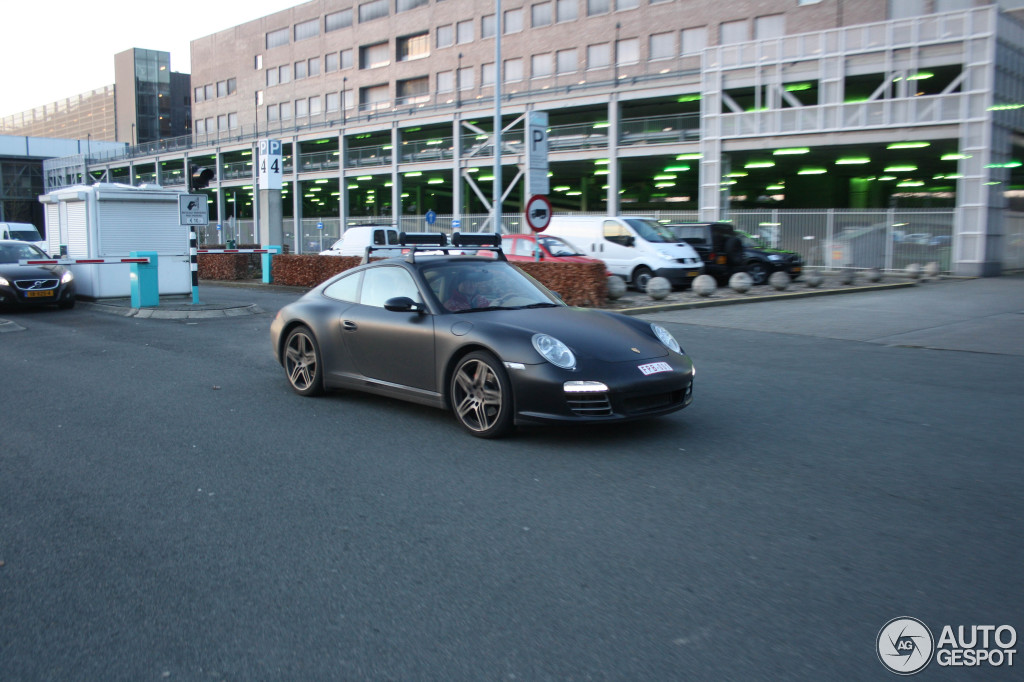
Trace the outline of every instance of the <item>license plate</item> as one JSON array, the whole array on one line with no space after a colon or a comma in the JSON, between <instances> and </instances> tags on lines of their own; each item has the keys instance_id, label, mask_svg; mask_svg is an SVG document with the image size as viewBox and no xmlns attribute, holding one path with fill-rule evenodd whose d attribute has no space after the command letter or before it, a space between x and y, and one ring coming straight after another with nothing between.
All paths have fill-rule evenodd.
<instances>
[{"instance_id":1,"label":"license plate","mask_svg":"<svg viewBox=\"0 0 1024 682\"><path fill-rule=\"evenodd\" d=\"M640 365L637 368L646 376L657 373L664 372L668 372L672 371L672 367L668 363L662 362L657 362Z\"/></svg>"},{"instance_id":2,"label":"license plate","mask_svg":"<svg viewBox=\"0 0 1024 682\"><path fill-rule=\"evenodd\" d=\"M696 277L700 274L699 271L691 271L687 272L687 277Z\"/></svg>"},{"instance_id":3,"label":"license plate","mask_svg":"<svg viewBox=\"0 0 1024 682\"><path fill-rule=\"evenodd\" d=\"M801 268L800 266L796 266L792 268L792 272L795 273L799 273L801 272Z\"/></svg>"},{"instance_id":4,"label":"license plate","mask_svg":"<svg viewBox=\"0 0 1024 682\"><path fill-rule=\"evenodd\" d=\"M46 291L27 291L26 296L31 298L34 297L52 297L54 293L51 289Z\"/></svg>"}]
</instances>

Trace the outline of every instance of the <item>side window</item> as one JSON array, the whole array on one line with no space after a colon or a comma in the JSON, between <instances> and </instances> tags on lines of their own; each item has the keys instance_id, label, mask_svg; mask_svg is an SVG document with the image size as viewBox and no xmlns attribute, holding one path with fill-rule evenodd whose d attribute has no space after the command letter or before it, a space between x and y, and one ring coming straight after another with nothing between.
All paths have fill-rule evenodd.
<instances>
[{"instance_id":1,"label":"side window","mask_svg":"<svg viewBox=\"0 0 1024 682\"><path fill-rule=\"evenodd\" d=\"M610 241L620 245L627 246L631 245L630 242L634 241L631 232L625 225L613 220L604 221L603 227L604 237L607 241Z\"/></svg>"},{"instance_id":2,"label":"side window","mask_svg":"<svg viewBox=\"0 0 1024 682\"><path fill-rule=\"evenodd\" d=\"M364 272L362 292L360 298L360 304L382 308L387 300L394 297L405 296L410 298L414 301L421 302L422 300L411 274L402 268L385 266L371 269Z\"/></svg>"},{"instance_id":3,"label":"side window","mask_svg":"<svg viewBox=\"0 0 1024 682\"><path fill-rule=\"evenodd\" d=\"M324 295L330 298L341 301L354 302L358 300L357 294L358 294L359 283L362 277L362 273L354 273L354 274L343 277L324 289Z\"/></svg>"},{"instance_id":4,"label":"side window","mask_svg":"<svg viewBox=\"0 0 1024 682\"><path fill-rule=\"evenodd\" d=\"M535 243L533 241L526 239L519 239L516 243L515 255L528 256L532 257L534 254L534 247Z\"/></svg>"}]
</instances>

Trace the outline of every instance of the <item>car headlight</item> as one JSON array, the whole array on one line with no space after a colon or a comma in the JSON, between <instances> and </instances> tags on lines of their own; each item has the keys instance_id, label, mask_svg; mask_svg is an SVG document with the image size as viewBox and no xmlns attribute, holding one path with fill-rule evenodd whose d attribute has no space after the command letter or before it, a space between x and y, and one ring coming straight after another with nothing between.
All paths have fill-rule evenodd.
<instances>
[{"instance_id":1,"label":"car headlight","mask_svg":"<svg viewBox=\"0 0 1024 682\"><path fill-rule=\"evenodd\" d=\"M0 277L0 286L10 286L10 283L6 278Z\"/></svg>"},{"instance_id":2,"label":"car headlight","mask_svg":"<svg viewBox=\"0 0 1024 682\"><path fill-rule=\"evenodd\" d=\"M681 354L683 353L680 345L670 332L660 325L651 323L651 328L654 333L661 342L669 349Z\"/></svg>"},{"instance_id":3,"label":"car headlight","mask_svg":"<svg viewBox=\"0 0 1024 682\"><path fill-rule=\"evenodd\" d=\"M73 280L73 273L69 270L64 273L61 278L61 282L65 284Z\"/></svg>"},{"instance_id":4,"label":"car headlight","mask_svg":"<svg viewBox=\"0 0 1024 682\"><path fill-rule=\"evenodd\" d=\"M782 260L782 256L775 254L770 254L772 255L768 255L768 260L775 262L780 261Z\"/></svg>"},{"instance_id":5,"label":"car headlight","mask_svg":"<svg viewBox=\"0 0 1024 682\"><path fill-rule=\"evenodd\" d=\"M575 368L576 362L574 355L570 349L563 343L557 339L545 334L535 334L532 338L532 343L534 347L541 356L549 362L561 368L570 370Z\"/></svg>"}]
</instances>

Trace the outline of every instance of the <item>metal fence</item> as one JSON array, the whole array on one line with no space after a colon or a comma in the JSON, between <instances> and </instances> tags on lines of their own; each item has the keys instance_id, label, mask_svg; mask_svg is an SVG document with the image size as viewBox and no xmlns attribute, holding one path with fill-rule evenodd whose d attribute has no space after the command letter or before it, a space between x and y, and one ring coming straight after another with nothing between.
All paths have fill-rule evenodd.
<instances>
[{"instance_id":1,"label":"metal fence","mask_svg":"<svg viewBox=\"0 0 1024 682\"><path fill-rule=\"evenodd\" d=\"M859 210L821 209L817 210L755 210L731 211L729 219L739 230L758 237L768 246L800 253L808 266L827 270L844 268L902 270L911 264L938 263L942 272L949 273L957 259L954 229L956 209L917 209ZM336 217L303 219L296 239L294 219L283 220L285 243L292 253L316 253L328 247L342 235L341 219ZM459 216L439 215L431 226L422 215L404 215L399 218L397 229L407 232L440 231L449 234L456 232L494 231L489 214ZM1024 213L1006 212L1004 222L1001 262L1004 270L1024 270ZM222 244L232 239L237 244L259 244L258 233L252 219L207 225L199 230L200 244ZM624 215L648 216L665 223L698 221L697 211L623 211ZM521 213L503 214L501 231L505 233L530 232ZM346 227L364 224L392 224L391 216L349 217Z\"/></svg>"}]
</instances>

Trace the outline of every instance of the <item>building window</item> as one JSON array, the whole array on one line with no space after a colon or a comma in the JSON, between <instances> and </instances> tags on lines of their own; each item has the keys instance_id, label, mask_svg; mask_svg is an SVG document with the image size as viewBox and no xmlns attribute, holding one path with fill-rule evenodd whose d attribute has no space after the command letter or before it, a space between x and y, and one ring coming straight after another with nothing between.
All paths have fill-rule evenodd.
<instances>
[{"instance_id":1,"label":"building window","mask_svg":"<svg viewBox=\"0 0 1024 682\"><path fill-rule=\"evenodd\" d=\"M454 89L454 71L445 71L436 74L436 91L439 93L443 93L452 92Z\"/></svg>"},{"instance_id":2,"label":"building window","mask_svg":"<svg viewBox=\"0 0 1024 682\"><path fill-rule=\"evenodd\" d=\"M295 62L294 67L294 76L295 80L299 80L307 77L307 62L305 60L301 61Z\"/></svg>"},{"instance_id":3,"label":"building window","mask_svg":"<svg viewBox=\"0 0 1024 682\"><path fill-rule=\"evenodd\" d=\"M239 121L237 113L228 113L228 129L234 130L239 128Z\"/></svg>"},{"instance_id":4,"label":"building window","mask_svg":"<svg viewBox=\"0 0 1024 682\"><path fill-rule=\"evenodd\" d=\"M456 23L456 38L458 44L462 44L469 43L474 41L474 27L472 19Z\"/></svg>"},{"instance_id":5,"label":"building window","mask_svg":"<svg viewBox=\"0 0 1024 682\"><path fill-rule=\"evenodd\" d=\"M227 87L227 81L220 81L216 84L217 92L217 97L223 97L227 96L228 92Z\"/></svg>"},{"instance_id":6,"label":"building window","mask_svg":"<svg viewBox=\"0 0 1024 682\"><path fill-rule=\"evenodd\" d=\"M326 112L335 112L340 110L340 98L339 93L335 92L326 94Z\"/></svg>"},{"instance_id":7,"label":"building window","mask_svg":"<svg viewBox=\"0 0 1024 682\"><path fill-rule=\"evenodd\" d=\"M576 48L561 50L556 52L556 68L558 74L564 74L573 73L578 70L578 52Z\"/></svg>"},{"instance_id":8,"label":"building window","mask_svg":"<svg viewBox=\"0 0 1024 682\"><path fill-rule=\"evenodd\" d=\"M292 106L291 102L282 102L280 105L281 120L292 120Z\"/></svg>"},{"instance_id":9,"label":"building window","mask_svg":"<svg viewBox=\"0 0 1024 682\"><path fill-rule=\"evenodd\" d=\"M785 34L785 16L781 14L758 17L754 20L754 39L763 39L780 37Z\"/></svg>"},{"instance_id":10,"label":"building window","mask_svg":"<svg viewBox=\"0 0 1024 682\"><path fill-rule=\"evenodd\" d=\"M465 91L472 90L475 86L475 70L471 67L467 67L458 70L456 79L458 88L461 91Z\"/></svg>"},{"instance_id":11,"label":"building window","mask_svg":"<svg viewBox=\"0 0 1024 682\"><path fill-rule=\"evenodd\" d=\"M231 78L227 80L227 94L230 95L237 93L237 78Z\"/></svg>"},{"instance_id":12,"label":"building window","mask_svg":"<svg viewBox=\"0 0 1024 682\"><path fill-rule=\"evenodd\" d=\"M256 55L254 59L254 66L255 70L262 70L263 66L263 59L262 55Z\"/></svg>"},{"instance_id":13,"label":"building window","mask_svg":"<svg viewBox=\"0 0 1024 682\"><path fill-rule=\"evenodd\" d=\"M738 21L724 22L720 25L720 36L719 43L723 45L749 41L748 20L736 20Z\"/></svg>"},{"instance_id":14,"label":"building window","mask_svg":"<svg viewBox=\"0 0 1024 682\"><path fill-rule=\"evenodd\" d=\"M347 9L325 15L325 32L329 32L352 26L353 20L353 13L352 9Z\"/></svg>"},{"instance_id":15,"label":"building window","mask_svg":"<svg viewBox=\"0 0 1024 682\"><path fill-rule=\"evenodd\" d=\"M322 99L318 96L314 96L309 98L308 104L309 116L319 116L322 112Z\"/></svg>"},{"instance_id":16,"label":"building window","mask_svg":"<svg viewBox=\"0 0 1024 682\"><path fill-rule=\"evenodd\" d=\"M339 68L339 57L338 53L332 53L325 55L324 62L325 68L325 72L330 73L337 71Z\"/></svg>"},{"instance_id":17,"label":"building window","mask_svg":"<svg viewBox=\"0 0 1024 682\"><path fill-rule=\"evenodd\" d=\"M206 133L205 122L203 119L197 119L195 122L195 133L202 135Z\"/></svg>"},{"instance_id":18,"label":"building window","mask_svg":"<svg viewBox=\"0 0 1024 682\"><path fill-rule=\"evenodd\" d=\"M638 8L639 4L639 0L616 0L616 10L620 11L625 10Z\"/></svg>"},{"instance_id":19,"label":"building window","mask_svg":"<svg viewBox=\"0 0 1024 682\"><path fill-rule=\"evenodd\" d=\"M389 46L387 42L383 42L372 45L364 46L360 47L360 69L369 69L386 66L390 63L389 50Z\"/></svg>"},{"instance_id":20,"label":"building window","mask_svg":"<svg viewBox=\"0 0 1024 682\"><path fill-rule=\"evenodd\" d=\"M707 46L707 27L696 27L681 30L681 55L687 55L698 54L704 50Z\"/></svg>"},{"instance_id":21,"label":"building window","mask_svg":"<svg viewBox=\"0 0 1024 682\"><path fill-rule=\"evenodd\" d=\"M194 93L194 101L197 103L204 101L204 88L201 86L195 88Z\"/></svg>"},{"instance_id":22,"label":"building window","mask_svg":"<svg viewBox=\"0 0 1024 682\"><path fill-rule=\"evenodd\" d=\"M351 48L340 51L341 69L348 69L354 67L354 50Z\"/></svg>"},{"instance_id":23,"label":"building window","mask_svg":"<svg viewBox=\"0 0 1024 682\"><path fill-rule=\"evenodd\" d=\"M255 94L256 103L258 106L264 104L264 93L262 90L258 90Z\"/></svg>"},{"instance_id":24,"label":"building window","mask_svg":"<svg viewBox=\"0 0 1024 682\"><path fill-rule=\"evenodd\" d=\"M531 78L536 78L552 77L554 70L554 56L550 54L533 55L531 58Z\"/></svg>"},{"instance_id":25,"label":"building window","mask_svg":"<svg viewBox=\"0 0 1024 682\"><path fill-rule=\"evenodd\" d=\"M556 0L556 21L560 23L563 22L576 20L578 17L578 0Z\"/></svg>"},{"instance_id":26,"label":"building window","mask_svg":"<svg viewBox=\"0 0 1024 682\"><path fill-rule=\"evenodd\" d=\"M654 34L649 37L649 54L651 60L669 59L675 56L675 37L674 33L664 33Z\"/></svg>"},{"instance_id":27,"label":"building window","mask_svg":"<svg viewBox=\"0 0 1024 682\"><path fill-rule=\"evenodd\" d=\"M486 15L481 18L481 38L483 39L495 37L496 27L496 18L494 14Z\"/></svg>"},{"instance_id":28,"label":"building window","mask_svg":"<svg viewBox=\"0 0 1024 682\"><path fill-rule=\"evenodd\" d=\"M453 25L449 24L447 25L439 26L436 30L436 46L440 48L452 46L454 43L454 29Z\"/></svg>"},{"instance_id":29,"label":"building window","mask_svg":"<svg viewBox=\"0 0 1024 682\"><path fill-rule=\"evenodd\" d=\"M266 35L266 48L269 49L280 46L287 45L289 42L289 30L284 28L269 32Z\"/></svg>"},{"instance_id":30,"label":"building window","mask_svg":"<svg viewBox=\"0 0 1024 682\"><path fill-rule=\"evenodd\" d=\"M363 110L372 111L389 107L389 92L387 83L374 86L364 87L360 89L360 106Z\"/></svg>"},{"instance_id":31,"label":"building window","mask_svg":"<svg viewBox=\"0 0 1024 682\"><path fill-rule=\"evenodd\" d=\"M610 45L606 43L605 44L591 45L587 47L587 70L593 70L611 67L611 56Z\"/></svg>"},{"instance_id":32,"label":"building window","mask_svg":"<svg viewBox=\"0 0 1024 682\"><path fill-rule=\"evenodd\" d=\"M411 79L399 80L396 84L396 90L399 103L407 104L429 102L429 79L425 77Z\"/></svg>"},{"instance_id":33,"label":"building window","mask_svg":"<svg viewBox=\"0 0 1024 682\"><path fill-rule=\"evenodd\" d=\"M610 10L610 0L587 0L587 16L593 16L608 13Z\"/></svg>"},{"instance_id":34,"label":"building window","mask_svg":"<svg viewBox=\"0 0 1024 682\"><path fill-rule=\"evenodd\" d=\"M925 0L889 0L888 19L893 19L910 18L922 15L928 13Z\"/></svg>"},{"instance_id":35,"label":"building window","mask_svg":"<svg viewBox=\"0 0 1024 682\"><path fill-rule=\"evenodd\" d=\"M209 84L204 86L205 96L205 100L211 100L215 98L214 89L214 84Z\"/></svg>"},{"instance_id":36,"label":"building window","mask_svg":"<svg viewBox=\"0 0 1024 682\"><path fill-rule=\"evenodd\" d=\"M359 5L358 12L360 24L366 22L376 19L388 16L389 4L389 0L373 0Z\"/></svg>"},{"instance_id":37,"label":"building window","mask_svg":"<svg viewBox=\"0 0 1024 682\"><path fill-rule=\"evenodd\" d=\"M217 126L218 132L225 132L228 130L228 126L227 115L219 115L217 118Z\"/></svg>"},{"instance_id":38,"label":"building window","mask_svg":"<svg viewBox=\"0 0 1024 682\"><path fill-rule=\"evenodd\" d=\"M278 105L272 105L267 107L267 118L268 122L274 122L279 121L279 109Z\"/></svg>"},{"instance_id":39,"label":"building window","mask_svg":"<svg viewBox=\"0 0 1024 682\"><path fill-rule=\"evenodd\" d=\"M426 32L410 36L397 38L397 60L401 62L427 57L430 53L429 46L429 34Z\"/></svg>"},{"instance_id":40,"label":"building window","mask_svg":"<svg viewBox=\"0 0 1024 682\"><path fill-rule=\"evenodd\" d=\"M273 86L278 85L279 81L279 70L275 68L271 68L266 71L266 85L269 87Z\"/></svg>"},{"instance_id":41,"label":"building window","mask_svg":"<svg viewBox=\"0 0 1024 682\"><path fill-rule=\"evenodd\" d=\"M396 0L396 12L402 12L413 9L420 6L425 6L429 4L429 0Z\"/></svg>"},{"instance_id":42,"label":"building window","mask_svg":"<svg viewBox=\"0 0 1024 682\"><path fill-rule=\"evenodd\" d=\"M639 40L634 38L617 41L616 46L616 63L621 66L635 64L639 63L640 56L639 51Z\"/></svg>"},{"instance_id":43,"label":"building window","mask_svg":"<svg viewBox=\"0 0 1024 682\"><path fill-rule=\"evenodd\" d=\"M309 77L315 77L320 75L320 59L317 57L313 57L308 60L307 68L307 72Z\"/></svg>"},{"instance_id":44,"label":"building window","mask_svg":"<svg viewBox=\"0 0 1024 682\"><path fill-rule=\"evenodd\" d=\"M551 1L535 4L531 7L531 27L535 28L550 25L552 22L552 3Z\"/></svg>"},{"instance_id":45,"label":"building window","mask_svg":"<svg viewBox=\"0 0 1024 682\"><path fill-rule=\"evenodd\" d=\"M495 64L493 63L483 64L481 71L481 85L485 87L490 86L494 86L495 82Z\"/></svg>"},{"instance_id":46,"label":"building window","mask_svg":"<svg viewBox=\"0 0 1024 682\"><path fill-rule=\"evenodd\" d=\"M504 82L509 83L522 81L524 75L523 71L524 63L522 58L512 58L504 61Z\"/></svg>"},{"instance_id":47,"label":"building window","mask_svg":"<svg viewBox=\"0 0 1024 682\"><path fill-rule=\"evenodd\" d=\"M294 25L294 39L296 42L315 37L319 35L319 18L310 20Z\"/></svg>"},{"instance_id":48,"label":"building window","mask_svg":"<svg viewBox=\"0 0 1024 682\"><path fill-rule=\"evenodd\" d=\"M522 9L515 9L504 12L504 17L503 34L510 34L522 32L523 28L523 13Z\"/></svg>"}]
</instances>

